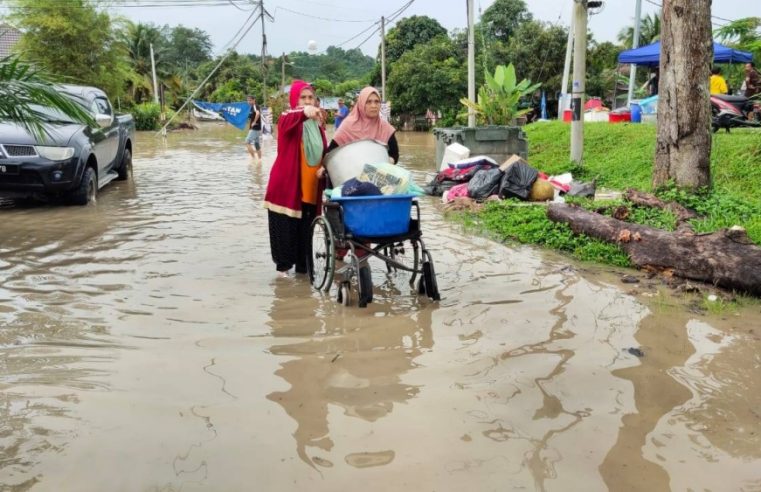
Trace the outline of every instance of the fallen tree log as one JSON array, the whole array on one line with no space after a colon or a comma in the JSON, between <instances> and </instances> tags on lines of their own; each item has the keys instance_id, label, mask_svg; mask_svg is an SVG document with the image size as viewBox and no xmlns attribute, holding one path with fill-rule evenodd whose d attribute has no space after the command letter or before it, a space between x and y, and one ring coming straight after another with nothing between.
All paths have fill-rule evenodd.
<instances>
[{"instance_id":1,"label":"fallen tree log","mask_svg":"<svg viewBox=\"0 0 761 492\"><path fill-rule=\"evenodd\" d=\"M761 297L761 247L754 245L742 228L723 229L709 234L697 234L687 231L668 232L654 228L625 222L566 204L550 204L547 215L550 220L568 224L575 233L587 235L604 241L618 244L629 256L632 263L638 267L671 272L678 277L711 283L720 287L744 292Z\"/></svg>"}]
</instances>

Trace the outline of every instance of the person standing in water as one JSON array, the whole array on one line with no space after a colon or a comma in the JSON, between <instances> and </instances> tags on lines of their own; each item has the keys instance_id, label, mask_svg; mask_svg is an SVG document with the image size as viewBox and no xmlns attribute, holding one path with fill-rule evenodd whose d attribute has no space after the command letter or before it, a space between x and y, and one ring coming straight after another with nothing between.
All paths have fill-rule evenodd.
<instances>
[{"instance_id":1,"label":"person standing in water","mask_svg":"<svg viewBox=\"0 0 761 492\"><path fill-rule=\"evenodd\" d=\"M256 100L252 95L247 96L247 101L250 107L249 124L249 131L245 140L247 150L251 157L255 159L261 160L261 145L260 141L262 125L261 124L261 113L256 104Z\"/></svg>"},{"instance_id":2,"label":"person standing in water","mask_svg":"<svg viewBox=\"0 0 761 492\"><path fill-rule=\"evenodd\" d=\"M321 111L315 105L315 93L313 88L304 81L298 80L292 82L290 93L290 110L283 113L278 120L278 130L277 157L272 167L265 197L264 205L268 212L270 242L272 258L279 276L286 277L293 266L298 273L307 273L307 259L311 255L310 228L312 220L320 213L322 192L324 186L322 160L326 147L325 131L320 127Z\"/></svg>"}]
</instances>

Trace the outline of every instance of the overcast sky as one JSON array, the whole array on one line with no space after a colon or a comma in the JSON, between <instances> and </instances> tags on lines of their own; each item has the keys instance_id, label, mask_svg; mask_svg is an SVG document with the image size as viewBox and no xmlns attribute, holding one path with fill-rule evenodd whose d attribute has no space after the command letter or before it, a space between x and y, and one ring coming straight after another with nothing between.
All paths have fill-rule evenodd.
<instances>
[{"instance_id":1,"label":"overcast sky","mask_svg":"<svg viewBox=\"0 0 761 492\"><path fill-rule=\"evenodd\" d=\"M274 23L268 21L265 26L268 42L268 53L276 56L282 52L306 51L309 40L316 40L319 50L346 42L342 47L347 49L356 47L372 33L374 28L348 42L350 38L367 29L382 16L388 16L406 4L408 0L264 0L266 9L276 17ZM239 9L250 9L250 0L234 0L239 8L229 4L232 0L140 0L144 6L125 8L110 8L110 12L123 15L135 21L174 25L181 24L202 29L211 35L215 55L223 51L250 13ZM614 41L621 28L632 24L636 0L606 0L603 12L590 17L589 28L597 41ZM466 0L415 0L401 16L426 15L436 19L448 30L466 27ZM738 17L761 16L761 0L713 0L714 28ZM540 20L568 26L573 0L525 0L530 11ZM237 51L244 53L259 53L261 49L261 27L258 23L240 43ZM374 57L379 43L379 34L370 37L360 48L366 53ZM179 3L219 3L215 6L148 7L162 2ZM643 0L643 15L659 11L660 0ZM480 8L485 10L495 0L476 0L476 12ZM8 11L0 7L0 13ZM126 0L134 4L136 0Z\"/></svg>"}]
</instances>

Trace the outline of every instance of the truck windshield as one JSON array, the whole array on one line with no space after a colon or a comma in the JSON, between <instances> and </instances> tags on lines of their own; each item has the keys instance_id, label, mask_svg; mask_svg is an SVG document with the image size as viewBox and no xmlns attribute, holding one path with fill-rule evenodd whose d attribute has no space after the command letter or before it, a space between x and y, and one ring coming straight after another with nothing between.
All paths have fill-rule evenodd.
<instances>
[{"instance_id":1,"label":"truck windshield","mask_svg":"<svg viewBox=\"0 0 761 492\"><path fill-rule=\"evenodd\" d=\"M44 121L52 123L63 123L68 124L75 123L79 123L56 108L40 105L31 105L32 109L37 112ZM83 109L89 112L89 110L85 105L84 101L71 95L67 95L69 98Z\"/></svg>"}]
</instances>

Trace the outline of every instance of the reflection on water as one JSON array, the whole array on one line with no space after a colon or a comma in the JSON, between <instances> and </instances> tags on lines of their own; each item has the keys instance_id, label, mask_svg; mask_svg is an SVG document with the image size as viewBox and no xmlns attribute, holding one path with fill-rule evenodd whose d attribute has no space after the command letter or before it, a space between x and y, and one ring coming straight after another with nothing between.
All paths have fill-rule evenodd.
<instances>
[{"instance_id":1,"label":"reflection on water","mask_svg":"<svg viewBox=\"0 0 761 492\"><path fill-rule=\"evenodd\" d=\"M310 464L325 464L330 460L309 457L309 448L316 448L329 452L334 447L328 423L329 405L340 407L345 416L373 422L391 413L395 404L403 403L418 394L419 387L403 383L402 376L414 367L414 359L425 349L430 349L433 345L431 326L431 309L413 310L403 313L392 313L390 307L373 303L367 311L351 310L337 324L329 312L321 316L319 302L313 297L308 283L287 281L277 282L270 317L273 336L285 342L271 347L272 354L289 358L276 373L291 385L288 391L271 393L266 397L282 406L298 425L295 436L299 458ZM311 299L316 317L313 324L304 324L303 313L311 306L300 303L297 312L293 307L293 298ZM347 461L361 467L370 466L368 459L356 460L347 457ZM293 337L308 339L296 343L287 343Z\"/></svg>"},{"instance_id":2,"label":"reflection on water","mask_svg":"<svg viewBox=\"0 0 761 492\"><path fill-rule=\"evenodd\" d=\"M256 164L246 156L241 133L220 125L204 125L199 132L172 133L166 141L141 133L136 144L134 182L110 184L93 207L63 207L5 202L0 205L0 490L252 490L332 490L468 490L761 490L761 390L758 379L761 315L754 305L735 315L694 315L668 294L652 299L624 291L608 269L572 264L566 258L524 247L506 246L476 237L442 218L430 198L421 198L424 238L436 262L442 302L419 298L399 279L387 279L382 265L374 264L375 300L367 309L343 308L333 297L313 292L305 278L275 279L261 202L275 150L273 141L264 141L265 162ZM435 168L430 134L400 133L401 163L411 169L420 184ZM639 346L645 357L637 358L625 349Z\"/></svg>"}]
</instances>

